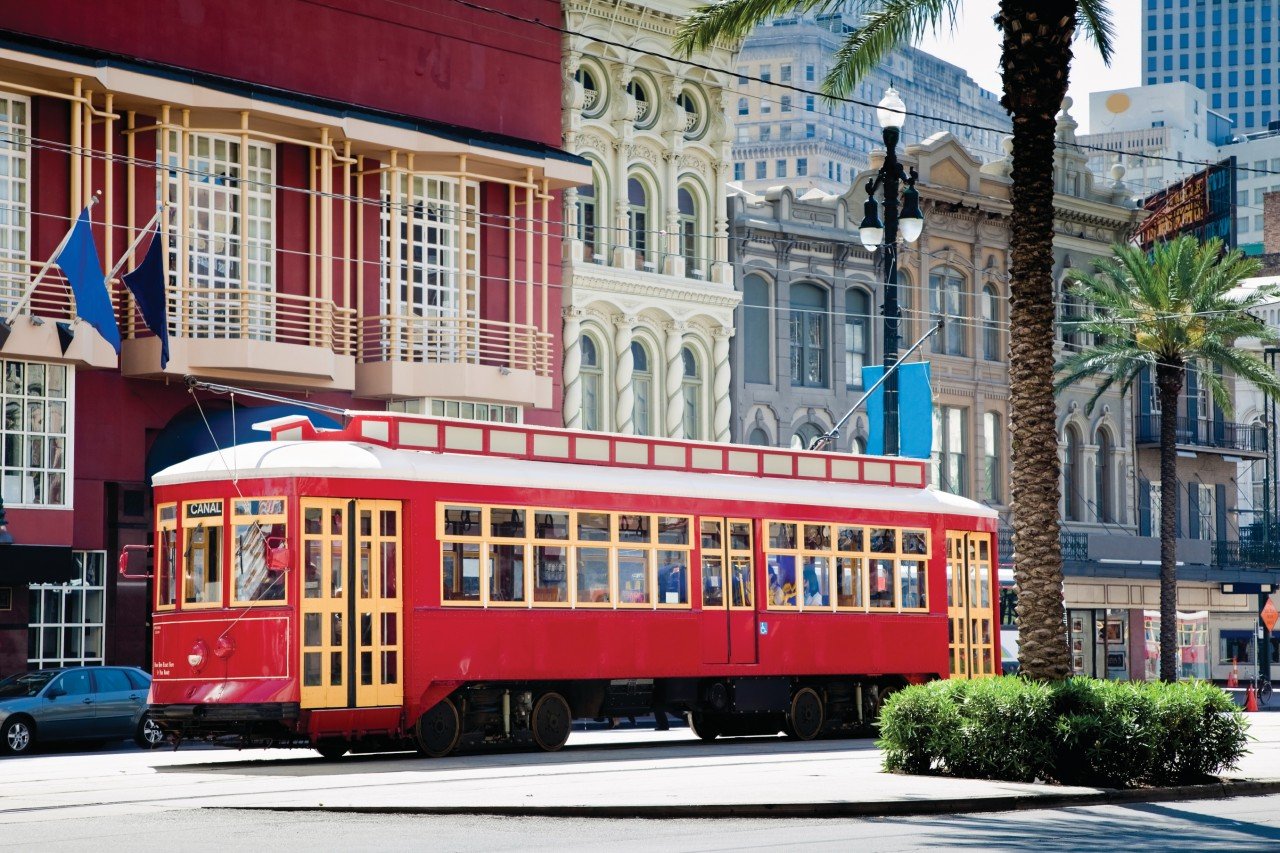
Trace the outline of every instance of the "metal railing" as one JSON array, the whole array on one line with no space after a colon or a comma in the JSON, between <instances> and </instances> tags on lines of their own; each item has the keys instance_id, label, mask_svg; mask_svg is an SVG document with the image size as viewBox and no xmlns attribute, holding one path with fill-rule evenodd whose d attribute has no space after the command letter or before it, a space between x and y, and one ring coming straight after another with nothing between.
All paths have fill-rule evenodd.
<instances>
[{"instance_id":1,"label":"metal railing","mask_svg":"<svg viewBox=\"0 0 1280 853\"><path fill-rule=\"evenodd\" d=\"M68 283L56 266L50 268L21 313L27 315L55 321L70 321L75 317ZM0 319L5 319L22 298L43 263L24 259L5 258L0 260Z\"/></svg>"},{"instance_id":2,"label":"metal railing","mask_svg":"<svg viewBox=\"0 0 1280 853\"><path fill-rule=\"evenodd\" d=\"M1088 541L1088 534L1062 530L1060 534L1060 545L1063 562L1082 562L1087 561L1089 556ZM998 532L997 537L997 545L998 557L1001 565L1010 565L1013 561L1013 535L1012 530L1005 529Z\"/></svg>"},{"instance_id":3,"label":"metal railing","mask_svg":"<svg viewBox=\"0 0 1280 853\"><path fill-rule=\"evenodd\" d=\"M1231 450L1264 452L1267 448L1267 441L1265 427L1215 420L1193 419L1177 416L1175 430L1178 444ZM1139 443L1159 443L1161 415L1144 415L1138 417L1138 432L1137 439Z\"/></svg>"},{"instance_id":4,"label":"metal railing","mask_svg":"<svg viewBox=\"0 0 1280 853\"><path fill-rule=\"evenodd\" d=\"M303 345L328 349L339 355L354 355L356 350L355 313L353 309L340 307L325 299L249 288L189 287L168 287L168 333L175 338L224 340L253 340ZM137 338L151 334L137 313L121 324L122 338Z\"/></svg>"},{"instance_id":5,"label":"metal railing","mask_svg":"<svg viewBox=\"0 0 1280 853\"><path fill-rule=\"evenodd\" d=\"M532 326L470 317L430 317L397 314L366 317L360 323L359 360L363 363L390 362L437 364L476 364L531 371L540 376L551 376L551 335Z\"/></svg>"}]
</instances>

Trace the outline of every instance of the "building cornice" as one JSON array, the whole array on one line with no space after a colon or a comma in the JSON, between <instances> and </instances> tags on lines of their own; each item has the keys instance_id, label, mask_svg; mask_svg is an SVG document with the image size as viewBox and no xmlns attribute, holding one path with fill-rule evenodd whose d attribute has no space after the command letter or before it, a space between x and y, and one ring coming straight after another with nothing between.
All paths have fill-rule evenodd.
<instances>
[{"instance_id":1,"label":"building cornice","mask_svg":"<svg viewBox=\"0 0 1280 853\"><path fill-rule=\"evenodd\" d=\"M575 265L571 268L574 293L583 290L645 298L658 304L674 302L687 303L733 310L741 301L741 294L731 287L688 279L598 265Z\"/></svg>"}]
</instances>

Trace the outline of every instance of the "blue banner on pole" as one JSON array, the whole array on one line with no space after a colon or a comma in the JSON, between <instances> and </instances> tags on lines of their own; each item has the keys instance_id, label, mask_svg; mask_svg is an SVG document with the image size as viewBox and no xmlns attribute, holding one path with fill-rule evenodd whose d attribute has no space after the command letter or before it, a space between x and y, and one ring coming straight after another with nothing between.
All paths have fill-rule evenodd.
<instances>
[{"instance_id":1,"label":"blue banner on pole","mask_svg":"<svg viewBox=\"0 0 1280 853\"><path fill-rule=\"evenodd\" d=\"M899 395L899 455L908 458L928 459L932 451L932 399L929 362L902 363L898 369ZM866 407L868 422L867 454L884 455L884 387L880 386L867 400ZM863 367L862 375L864 387L869 387L877 381L884 372L883 366Z\"/></svg>"},{"instance_id":2,"label":"blue banner on pole","mask_svg":"<svg viewBox=\"0 0 1280 853\"><path fill-rule=\"evenodd\" d=\"M55 260L71 287L76 303L76 312L79 317L94 327L119 355L121 347L121 340L98 256L89 218L89 209L85 208L77 219L70 236Z\"/></svg>"},{"instance_id":3,"label":"blue banner on pole","mask_svg":"<svg viewBox=\"0 0 1280 853\"><path fill-rule=\"evenodd\" d=\"M169 359L169 339L167 329L167 315L163 258L165 247L159 224L157 223L148 250L141 263L132 271L123 276L124 282L133 295L145 323L161 342L160 362L162 370L166 367Z\"/></svg>"}]
</instances>

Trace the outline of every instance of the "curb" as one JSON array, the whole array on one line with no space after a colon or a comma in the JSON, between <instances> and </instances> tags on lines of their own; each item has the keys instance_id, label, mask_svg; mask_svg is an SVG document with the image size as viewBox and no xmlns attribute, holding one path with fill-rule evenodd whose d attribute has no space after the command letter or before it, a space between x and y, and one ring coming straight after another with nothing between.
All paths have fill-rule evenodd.
<instances>
[{"instance_id":1,"label":"curb","mask_svg":"<svg viewBox=\"0 0 1280 853\"><path fill-rule=\"evenodd\" d=\"M533 806L204 806L210 809L242 809L259 811L441 816L450 815L616 819L735 818L847 818L920 816L943 814L967 814L1120 804L1207 800L1246 796L1262 796L1280 793L1280 780L1241 780L1198 785L1140 789L1105 789L1087 793L1020 794L982 798L952 798L917 801L782 803L686 805Z\"/></svg>"}]
</instances>

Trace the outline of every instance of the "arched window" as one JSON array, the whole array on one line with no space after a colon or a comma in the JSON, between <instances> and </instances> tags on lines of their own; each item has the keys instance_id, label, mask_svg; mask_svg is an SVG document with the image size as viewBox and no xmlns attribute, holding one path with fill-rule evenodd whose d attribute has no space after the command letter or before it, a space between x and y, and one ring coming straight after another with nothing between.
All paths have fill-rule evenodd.
<instances>
[{"instance_id":1,"label":"arched window","mask_svg":"<svg viewBox=\"0 0 1280 853\"><path fill-rule=\"evenodd\" d=\"M943 331L932 339L934 352L952 355L965 355L965 325L970 322L965 313L964 280L960 274L952 270L944 268L932 272L930 276L930 308L932 315L944 317L945 323Z\"/></svg>"},{"instance_id":2,"label":"arched window","mask_svg":"<svg viewBox=\"0 0 1280 853\"><path fill-rule=\"evenodd\" d=\"M808 449L814 440L825 432L821 427L811 423L805 423L798 428L793 435L791 441L791 448L799 450Z\"/></svg>"},{"instance_id":3,"label":"arched window","mask_svg":"<svg viewBox=\"0 0 1280 853\"><path fill-rule=\"evenodd\" d=\"M767 384L771 381L772 343L770 304L770 285L762 276L751 274L745 277L743 287L743 355L745 382Z\"/></svg>"},{"instance_id":4,"label":"arched window","mask_svg":"<svg viewBox=\"0 0 1280 853\"><path fill-rule=\"evenodd\" d=\"M984 359L991 361L1001 360L1000 333L999 326L1000 308L998 291L994 285L986 285L983 290L982 307L983 335L983 343Z\"/></svg>"},{"instance_id":5,"label":"arched window","mask_svg":"<svg viewBox=\"0 0 1280 853\"><path fill-rule=\"evenodd\" d=\"M984 441L984 476L983 499L992 504L1002 504L1002 463L1000 450L1003 442L1003 435L1001 429L1001 419L998 413L985 412L983 417Z\"/></svg>"},{"instance_id":6,"label":"arched window","mask_svg":"<svg viewBox=\"0 0 1280 853\"><path fill-rule=\"evenodd\" d=\"M647 260L652 265L653 260L647 257L649 252L648 209L648 195L644 183L636 177L630 177L627 182L628 192L628 223L631 246L635 251L635 269L644 269Z\"/></svg>"},{"instance_id":7,"label":"arched window","mask_svg":"<svg viewBox=\"0 0 1280 853\"><path fill-rule=\"evenodd\" d=\"M1081 491L1081 443L1079 434L1074 426L1068 426L1065 433L1065 457L1063 467L1063 490L1065 506L1065 516L1068 521L1083 521L1083 503Z\"/></svg>"},{"instance_id":8,"label":"arched window","mask_svg":"<svg viewBox=\"0 0 1280 853\"><path fill-rule=\"evenodd\" d=\"M683 377L682 384L684 400L684 437L688 439L702 439L702 401L703 385L697 357L691 348L686 346L682 349L683 367Z\"/></svg>"},{"instance_id":9,"label":"arched window","mask_svg":"<svg viewBox=\"0 0 1280 853\"><path fill-rule=\"evenodd\" d=\"M632 385L634 393L634 433L640 435L652 435L652 418L653 376L647 348L640 341L632 341L631 348L633 363L633 372Z\"/></svg>"},{"instance_id":10,"label":"arched window","mask_svg":"<svg viewBox=\"0 0 1280 853\"><path fill-rule=\"evenodd\" d=\"M863 387L862 370L867 364L870 354L870 294L859 288L850 288L846 293L845 336L845 386L851 389L859 389Z\"/></svg>"},{"instance_id":11,"label":"arched window","mask_svg":"<svg viewBox=\"0 0 1280 853\"><path fill-rule=\"evenodd\" d=\"M827 387L826 365L827 361L827 293L821 288L811 283L796 283L790 287L790 347L791 381L793 386L812 387Z\"/></svg>"},{"instance_id":12,"label":"arched window","mask_svg":"<svg viewBox=\"0 0 1280 853\"><path fill-rule=\"evenodd\" d=\"M686 187L680 187L677 194L678 206L679 251L685 262L686 276L696 278L703 278L699 246L699 232L695 199L691 191Z\"/></svg>"},{"instance_id":13,"label":"arched window","mask_svg":"<svg viewBox=\"0 0 1280 853\"><path fill-rule=\"evenodd\" d=\"M1075 323L1082 319L1083 314L1080 299L1068 290L1064 284L1062 294L1060 315L1061 319L1061 340L1069 350L1080 349L1083 342L1083 336L1076 331Z\"/></svg>"},{"instance_id":14,"label":"arched window","mask_svg":"<svg viewBox=\"0 0 1280 853\"><path fill-rule=\"evenodd\" d=\"M1098 521L1105 523L1115 523L1114 468L1114 446L1109 432L1104 429L1099 431L1096 464L1096 485Z\"/></svg>"},{"instance_id":15,"label":"arched window","mask_svg":"<svg viewBox=\"0 0 1280 853\"><path fill-rule=\"evenodd\" d=\"M597 344L590 335L584 334L581 338L582 426L586 430L603 430L601 391L603 387L603 371Z\"/></svg>"},{"instance_id":16,"label":"arched window","mask_svg":"<svg viewBox=\"0 0 1280 853\"><path fill-rule=\"evenodd\" d=\"M593 167L591 185L578 188L578 237L583 243L584 260L591 262L605 249L599 244L600 237L598 201L605 197L602 180L598 171Z\"/></svg>"},{"instance_id":17,"label":"arched window","mask_svg":"<svg viewBox=\"0 0 1280 853\"><path fill-rule=\"evenodd\" d=\"M738 115L742 116L749 115L750 111L748 98L739 98L738 103Z\"/></svg>"},{"instance_id":18,"label":"arched window","mask_svg":"<svg viewBox=\"0 0 1280 853\"><path fill-rule=\"evenodd\" d=\"M604 103L604 94L597 82L594 70L586 66L582 66L576 73L576 79L582 84L584 97L582 110L585 117L597 117L602 114Z\"/></svg>"},{"instance_id":19,"label":"arched window","mask_svg":"<svg viewBox=\"0 0 1280 853\"><path fill-rule=\"evenodd\" d=\"M756 446L772 446L767 431L761 427L755 427L751 432L748 438L748 444Z\"/></svg>"},{"instance_id":20,"label":"arched window","mask_svg":"<svg viewBox=\"0 0 1280 853\"><path fill-rule=\"evenodd\" d=\"M851 443L851 452L855 454L866 454L866 439L861 436L854 436Z\"/></svg>"}]
</instances>

